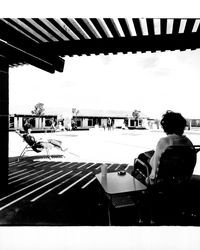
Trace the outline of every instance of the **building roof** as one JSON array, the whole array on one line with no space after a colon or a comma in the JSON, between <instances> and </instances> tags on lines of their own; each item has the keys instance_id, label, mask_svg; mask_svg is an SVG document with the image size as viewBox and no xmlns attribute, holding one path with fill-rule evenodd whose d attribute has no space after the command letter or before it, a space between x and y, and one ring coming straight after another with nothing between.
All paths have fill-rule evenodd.
<instances>
[{"instance_id":1,"label":"building roof","mask_svg":"<svg viewBox=\"0 0 200 250\"><path fill-rule=\"evenodd\" d=\"M1 50L8 60L9 66L17 66L21 64L30 64L48 72L53 73L56 71L63 72L65 61L63 57L67 56L84 55L98 54L102 53L106 55L109 53L115 54L119 52L125 53L130 52L134 53L141 52L143 53L148 51L153 52L159 51L195 49L200 48L199 38L200 36L200 19L192 18L111 18L106 18L0 18L0 44Z\"/></svg>"},{"instance_id":2,"label":"building roof","mask_svg":"<svg viewBox=\"0 0 200 250\"><path fill-rule=\"evenodd\" d=\"M100 117L104 118L108 117L113 118L123 118L132 117L132 113L133 111L116 110L99 110L85 109L81 109L77 115L77 117ZM141 113L141 117L147 117L142 113Z\"/></svg>"},{"instance_id":3,"label":"building roof","mask_svg":"<svg viewBox=\"0 0 200 250\"><path fill-rule=\"evenodd\" d=\"M9 114L10 117L14 116L19 117L31 117L35 118L42 117L57 117L57 115L53 114L49 114L39 115L41 116L32 114L28 114L16 113L18 114L14 113L16 114Z\"/></svg>"}]
</instances>

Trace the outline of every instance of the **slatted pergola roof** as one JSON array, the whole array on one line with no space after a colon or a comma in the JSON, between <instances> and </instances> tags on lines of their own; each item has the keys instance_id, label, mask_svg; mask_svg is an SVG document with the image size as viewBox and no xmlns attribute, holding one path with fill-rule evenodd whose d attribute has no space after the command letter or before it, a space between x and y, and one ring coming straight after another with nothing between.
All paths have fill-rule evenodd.
<instances>
[{"instance_id":1,"label":"slatted pergola roof","mask_svg":"<svg viewBox=\"0 0 200 250\"><path fill-rule=\"evenodd\" d=\"M177 50L196 49L200 47L200 19L192 18L137 18L0 18L0 52L7 57L10 67L22 64L30 64L51 73L57 71L62 72L64 68L64 56L85 55L98 54L102 53L106 55L109 53L115 54L119 52L126 53L131 52L133 53L150 51L151 52L171 50Z\"/></svg>"}]
</instances>

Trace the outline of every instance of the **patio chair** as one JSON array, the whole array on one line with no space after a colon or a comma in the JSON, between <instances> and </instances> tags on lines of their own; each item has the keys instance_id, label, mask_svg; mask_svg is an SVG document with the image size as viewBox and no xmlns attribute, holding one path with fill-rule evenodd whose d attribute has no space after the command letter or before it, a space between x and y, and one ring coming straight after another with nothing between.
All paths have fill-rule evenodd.
<instances>
[{"instance_id":1,"label":"patio chair","mask_svg":"<svg viewBox=\"0 0 200 250\"><path fill-rule=\"evenodd\" d=\"M61 144L62 142L57 140L51 139L46 140L48 141L44 141L40 140L36 141L35 137L29 134L25 133L26 134L21 134L20 132L16 130L15 132L24 140L27 144L22 151L19 157L18 158L18 162L24 156L27 151L35 151L33 152L39 153L43 151L44 149L46 152L46 156L50 159L51 159L50 150L55 147L56 148L63 152L67 150L68 149L62 149ZM63 154L62 157L65 157Z\"/></svg>"},{"instance_id":2,"label":"patio chair","mask_svg":"<svg viewBox=\"0 0 200 250\"><path fill-rule=\"evenodd\" d=\"M157 174L157 181L152 185L148 185L148 187L144 197L140 202L146 203L139 206L147 209L149 214L144 216L149 216L149 222L150 224L156 221L156 217L158 221L164 221L164 224L170 223L170 219L174 222L175 217L177 219L181 212L187 209L187 201L186 192L188 195L189 185L190 181L193 174L194 168L196 164L197 154L200 150L200 146L188 147L190 146L170 146L163 154L160 159L160 163ZM142 166L146 167L146 176L149 176L149 167L144 162ZM144 221L144 218L141 218L141 221Z\"/></svg>"}]
</instances>

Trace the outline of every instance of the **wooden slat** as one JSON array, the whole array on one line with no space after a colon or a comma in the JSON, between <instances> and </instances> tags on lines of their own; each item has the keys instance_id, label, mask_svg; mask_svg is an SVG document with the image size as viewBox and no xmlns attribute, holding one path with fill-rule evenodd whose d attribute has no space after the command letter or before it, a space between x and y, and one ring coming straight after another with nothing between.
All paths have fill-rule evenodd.
<instances>
[{"instance_id":1,"label":"wooden slat","mask_svg":"<svg viewBox=\"0 0 200 250\"><path fill-rule=\"evenodd\" d=\"M15 28L15 29L23 34L37 43L42 42L40 41L46 42L47 40L38 34L36 33L25 24L19 20L14 18L14 19L7 18L2 20L4 21L9 25L11 25L11 27Z\"/></svg>"},{"instance_id":2,"label":"wooden slat","mask_svg":"<svg viewBox=\"0 0 200 250\"><path fill-rule=\"evenodd\" d=\"M116 30L117 30L120 36L121 37L125 37L125 34L120 23L118 18L112 18L113 21L115 26L116 26Z\"/></svg>"},{"instance_id":3,"label":"wooden slat","mask_svg":"<svg viewBox=\"0 0 200 250\"><path fill-rule=\"evenodd\" d=\"M83 35L81 31L80 33L80 29L77 29L71 22L68 18L63 18L61 19L65 24L66 25L75 33L77 37L81 40L85 39L84 35Z\"/></svg>"},{"instance_id":4,"label":"wooden slat","mask_svg":"<svg viewBox=\"0 0 200 250\"><path fill-rule=\"evenodd\" d=\"M73 31L70 30L72 29L69 29L61 19L57 18L48 18L48 20L54 24L55 27L56 25L57 29L58 29L70 40L79 40L79 39Z\"/></svg>"},{"instance_id":5,"label":"wooden slat","mask_svg":"<svg viewBox=\"0 0 200 250\"><path fill-rule=\"evenodd\" d=\"M180 30L179 28L179 33L185 33L186 19L181 19Z\"/></svg>"},{"instance_id":6,"label":"wooden slat","mask_svg":"<svg viewBox=\"0 0 200 250\"><path fill-rule=\"evenodd\" d=\"M47 64L41 63L47 61L45 62L51 61L50 64L55 66L56 70L63 70L64 63L63 59L59 58L55 56L53 50L51 55L48 50L46 53L44 48L40 49L39 45L31 39L28 38L20 32L13 28L8 25L1 19L0 22L0 38L1 40L6 42L0 44L2 48L4 52L4 53L8 58L9 64L13 65L12 64L29 63L31 62L24 59L28 59L32 58L31 60L34 66L37 67L37 62L39 62L38 68L42 67L46 65L49 73L49 67L47 62ZM53 73L55 69L50 69L51 73ZM47 43L42 43L45 44Z\"/></svg>"},{"instance_id":7,"label":"wooden slat","mask_svg":"<svg viewBox=\"0 0 200 250\"><path fill-rule=\"evenodd\" d=\"M35 34L39 34L39 35L44 37L48 42L53 41L59 41L51 34L50 34L42 27L36 22L33 19L29 18L20 18L20 22L21 21L27 25L31 30L34 30L32 31L37 33Z\"/></svg>"},{"instance_id":8,"label":"wooden slat","mask_svg":"<svg viewBox=\"0 0 200 250\"><path fill-rule=\"evenodd\" d=\"M175 20L174 18L173 29L172 33L174 34L178 34L179 32L180 27L181 19L176 18Z\"/></svg>"},{"instance_id":9,"label":"wooden slat","mask_svg":"<svg viewBox=\"0 0 200 250\"><path fill-rule=\"evenodd\" d=\"M154 24L153 19L151 18L147 18L146 21L147 21L148 35L155 35Z\"/></svg>"},{"instance_id":10,"label":"wooden slat","mask_svg":"<svg viewBox=\"0 0 200 250\"><path fill-rule=\"evenodd\" d=\"M161 35L166 35L167 33L167 19L165 18L163 19L162 17L161 22Z\"/></svg>"},{"instance_id":11,"label":"wooden slat","mask_svg":"<svg viewBox=\"0 0 200 250\"><path fill-rule=\"evenodd\" d=\"M88 20L84 18L85 19L79 18L77 18L75 19L84 30L90 37L91 38L93 39L100 38L99 35L98 35L90 24Z\"/></svg>"},{"instance_id":12,"label":"wooden slat","mask_svg":"<svg viewBox=\"0 0 200 250\"><path fill-rule=\"evenodd\" d=\"M55 35L56 33L56 37L60 40L60 38L65 41L68 40L70 40L59 30L61 29L57 29L57 28L54 24L54 23L49 21L49 19L41 18L40 17L40 21L48 27L54 34Z\"/></svg>"},{"instance_id":13,"label":"wooden slat","mask_svg":"<svg viewBox=\"0 0 200 250\"><path fill-rule=\"evenodd\" d=\"M154 27L154 31L155 35L161 35L161 22L159 18L155 18L154 20L153 18Z\"/></svg>"},{"instance_id":14,"label":"wooden slat","mask_svg":"<svg viewBox=\"0 0 200 250\"><path fill-rule=\"evenodd\" d=\"M167 19L167 34L173 34L173 25L174 19L170 18L171 19Z\"/></svg>"},{"instance_id":15,"label":"wooden slat","mask_svg":"<svg viewBox=\"0 0 200 250\"><path fill-rule=\"evenodd\" d=\"M60 41L64 40L59 36L55 30L54 31L50 25L49 26L46 19L38 18L33 18L34 21L48 33L49 33L49 36L54 37L59 41Z\"/></svg>"},{"instance_id":16,"label":"wooden slat","mask_svg":"<svg viewBox=\"0 0 200 250\"><path fill-rule=\"evenodd\" d=\"M112 20L114 19L108 18L104 18L104 20L109 29L113 36L114 37L120 37L120 34L116 26L114 21Z\"/></svg>"},{"instance_id":17,"label":"wooden slat","mask_svg":"<svg viewBox=\"0 0 200 250\"><path fill-rule=\"evenodd\" d=\"M121 26L126 37L131 37L131 32L130 31L129 24L128 24L126 19L124 18L119 18L119 22Z\"/></svg>"},{"instance_id":18,"label":"wooden slat","mask_svg":"<svg viewBox=\"0 0 200 250\"><path fill-rule=\"evenodd\" d=\"M102 20L100 20L96 18L92 18L90 19L93 24L98 31L102 38L108 38L109 36L109 35L106 30L101 21Z\"/></svg>"},{"instance_id":19,"label":"wooden slat","mask_svg":"<svg viewBox=\"0 0 200 250\"><path fill-rule=\"evenodd\" d=\"M27 48L36 47L34 46L38 43L28 37L22 32L20 32L15 28L9 25L2 19L0 19L0 39L1 39L3 43L0 45L2 49L2 53L7 56L8 61L9 65L17 65L17 67L20 63L23 64L28 62L25 62L24 58L19 57L19 53L16 57L14 53L9 52L9 47L7 46L6 48L5 44L8 43L21 48Z\"/></svg>"},{"instance_id":20,"label":"wooden slat","mask_svg":"<svg viewBox=\"0 0 200 250\"><path fill-rule=\"evenodd\" d=\"M17 65L25 63L30 63L30 61L26 61L27 57L26 53L32 55L32 59L36 58L40 59L51 64L53 68L52 73L56 70L63 72L64 60L59 56L87 55L103 53L104 54L112 53L115 54L119 52L125 53L129 52L144 52L149 51L154 52L158 50L163 51L167 49L170 50L179 49L181 50L198 48L198 38L196 34L200 33L200 27L196 19L160 19L159 30L156 34L155 29L155 19L150 18L146 19L133 18L130 23L129 18L89 18L61 18L8 18L4 19L0 19L0 39L25 52L19 54L19 50L10 53L7 46L4 53L8 55L9 65ZM170 20L173 25L173 29L169 33ZM37 66L37 60L33 62ZM145 31L147 26L148 32ZM1 45L5 48L5 44ZM153 36L156 36L155 41Z\"/></svg>"},{"instance_id":21,"label":"wooden slat","mask_svg":"<svg viewBox=\"0 0 200 250\"><path fill-rule=\"evenodd\" d=\"M189 34L192 33L193 28L195 23L195 19L187 19L185 28L184 32L185 34Z\"/></svg>"},{"instance_id":22,"label":"wooden slat","mask_svg":"<svg viewBox=\"0 0 200 250\"><path fill-rule=\"evenodd\" d=\"M139 18L141 28L142 30L142 35L145 36L150 35L148 33L148 29L146 19L145 18L141 18L140 20Z\"/></svg>"},{"instance_id":23,"label":"wooden slat","mask_svg":"<svg viewBox=\"0 0 200 250\"><path fill-rule=\"evenodd\" d=\"M200 31L200 19L196 19L194 25L192 32L196 32Z\"/></svg>"},{"instance_id":24,"label":"wooden slat","mask_svg":"<svg viewBox=\"0 0 200 250\"><path fill-rule=\"evenodd\" d=\"M74 27L82 36L84 39L90 39L90 37L88 35L75 19L71 18L68 19L69 21Z\"/></svg>"},{"instance_id":25,"label":"wooden slat","mask_svg":"<svg viewBox=\"0 0 200 250\"><path fill-rule=\"evenodd\" d=\"M132 19L133 21L137 36L140 37L143 35L141 26L140 21L138 18L134 18Z\"/></svg>"}]
</instances>

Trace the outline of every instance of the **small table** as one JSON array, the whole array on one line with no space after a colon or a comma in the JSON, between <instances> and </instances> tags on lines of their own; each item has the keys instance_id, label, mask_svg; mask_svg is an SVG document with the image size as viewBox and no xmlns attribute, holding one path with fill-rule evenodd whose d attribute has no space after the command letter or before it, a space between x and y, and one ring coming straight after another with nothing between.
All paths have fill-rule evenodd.
<instances>
[{"instance_id":1,"label":"small table","mask_svg":"<svg viewBox=\"0 0 200 250\"><path fill-rule=\"evenodd\" d=\"M119 196L124 195L126 195L123 197L129 197L128 195L135 192L142 191L146 190L148 188L128 173L127 174L127 171L125 175L119 175L118 172L109 172L111 173L107 173L104 177L101 173L97 174L96 175L97 180L98 180L102 187L109 201L110 201L108 205L108 213L109 225L111 225L110 210L110 206L113 202L112 198L115 197L114 204L115 202L116 207L124 207L129 205L130 207L131 203L123 205L124 200ZM131 201L133 205L134 204L132 199Z\"/></svg>"}]
</instances>

